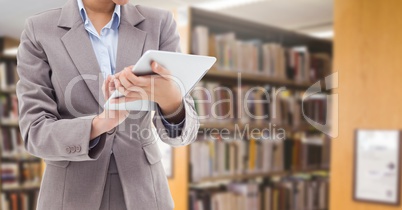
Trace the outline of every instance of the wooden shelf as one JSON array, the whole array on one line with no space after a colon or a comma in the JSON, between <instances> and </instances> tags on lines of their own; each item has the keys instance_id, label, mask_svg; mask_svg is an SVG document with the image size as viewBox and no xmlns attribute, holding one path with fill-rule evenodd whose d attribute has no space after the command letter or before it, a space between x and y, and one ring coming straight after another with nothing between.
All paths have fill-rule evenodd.
<instances>
[{"instance_id":1,"label":"wooden shelf","mask_svg":"<svg viewBox=\"0 0 402 210\"><path fill-rule=\"evenodd\" d=\"M220 33L235 32L237 38L244 40L251 40L257 38L265 42L273 42L280 43L285 46L297 46L304 45L308 47L311 52L328 52L332 55L332 41L318 38L299 33L289 30L254 22L239 18L232 17L227 15L195 8L191 8L190 12L191 18L189 18L191 22L191 28L198 25L207 26L211 32L219 34Z\"/></svg>"},{"instance_id":2,"label":"wooden shelf","mask_svg":"<svg viewBox=\"0 0 402 210\"><path fill-rule=\"evenodd\" d=\"M16 92L16 88L14 87L10 88L4 89L0 89L0 94L15 94Z\"/></svg>"},{"instance_id":3,"label":"wooden shelf","mask_svg":"<svg viewBox=\"0 0 402 210\"><path fill-rule=\"evenodd\" d=\"M16 60L17 59L16 56L13 56L0 54L0 60Z\"/></svg>"},{"instance_id":4,"label":"wooden shelf","mask_svg":"<svg viewBox=\"0 0 402 210\"><path fill-rule=\"evenodd\" d=\"M213 68L204 76L203 80L210 80L219 82L228 83L238 84L238 81L241 80L241 84L267 85L268 84L275 86L284 87L294 89L306 89L313 85L313 83L305 82L296 82L291 80L285 79L280 79L264 75L264 74L260 73L238 72L226 70L220 70Z\"/></svg>"},{"instance_id":5,"label":"wooden shelf","mask_svg":"<svg viewBox=\"0 0 402 210\"><path fill-rule=\"evenodd\" d=\"M2 192L13 192L30 191L35 191L40 189L40 183L36 183L34 184L25 184L21 186L4 187L1 188Z\"/></svg>"},{"instance_id":6,"label":"wooden shelf","mask_svg":"<svg viewBox=\"0 0 402 210\"><path fill-rule=\"evenodd\" d=\"M19 123L17 119L11 119L13 120L8 119L4 119L0 121L0 126L7 127L19 127Z\"/></svg>"},{"instance_id":7,"label":"wooden shelf","mask_svg":"<svg viewBox=\"0 0 402 210\"><path fill-rule=\"evenodd\" d=\"M1 162L4 163L8 163L23 162L30 163L41 162L41 159L36 157L29 156L25 157L19 156L12 156L8 157L8 156L6 157L1 157Z\"/></svg>"},{"instance_id":8,"label":"wooden shelf","mask_svg":"<svg viewBox=\"0 0 402 210\"><path fill-rule=\"evenodd\" d=\"M190 183L190 187L194 187L196 188L200 187L203 188L206 186L216 186L215 182L221 183L230 182L234 180L238 180L251 179L268 177L281 176L285 176L301 174L316 174L329 173L329 169L311 169L307 170L298 170L284 171L265 173L242 174L220 176L205 178L198 181Z\"/></svg>"},{"instance_id":9,"label":"wooden shelf","mask_svg":"<svg viewBox=\"0 0 402 210\"><path fill-rule=\"evenodd\" d=\"M224 121L220 122L214 121L201 121L200 124L200 129L210 130L213 129L219 129L217 130L225 129L230 130L232 131L236 129L240 129L240 130L244 129L248 126L249 129L253 129L255 128L260 129L269 128L269 122L257 122L259 123L254 122L242 123L234 121ZM296 126L297 127L291 126L281 125L275 124L271 124L271 128L274 129L284 129L287 131L303 131L312 130L316 129L313 126L305 124L306 125Z\"/></svg>"}]
</instances>

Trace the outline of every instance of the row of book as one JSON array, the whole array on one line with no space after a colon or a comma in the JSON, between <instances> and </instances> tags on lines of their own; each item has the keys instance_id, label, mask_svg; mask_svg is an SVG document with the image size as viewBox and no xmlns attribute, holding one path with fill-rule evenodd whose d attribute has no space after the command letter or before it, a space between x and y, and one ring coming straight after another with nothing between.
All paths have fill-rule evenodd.
<instances>
[{"instance_id":1,"label":"row of book","mask_svg":"<svg viewBox=\"0 0 402 210\"><path fill-rule=\"evenodd\" d=\"M255 122L255 123L268 122L284 126L296 127L308 124L305 119L308 118L318 123L326 124L330 117L330 113L326 111L331 109L327 105L327 98L325 94L317 94L304 99L303 98L304 91L279 90L272 86L267 85L254 87L246 85L240 86L228 87L215 82L208 82L200 81L191 93L195 103L196 110L201 120L208 121L220 121L224 120L235 121L242 123Z\"/></svg>"},{"instance_id":2,"label":"row of book","mask_svg":"<svg viewBox=\"0 0 402 210\"><path fill-rule=\"evenodd\" d=\"M18 119L19 114L18 109L18 100L16 95L15 94L1 95L0 93L0 122L9 121L17 121Z\"/></svg>"},{"instance_id":3,"label":"row of book","mask_svg":"<svg viewBox=\"0 0 402 210\"><path fill-rule=\"evenodd\" d=\"M13 157L21 155L25 153L25 151L23 142L22 137L19 131L16 127L4 127L0 129L0 146L2 157Z\"/></svg>"},{"instance_id":4,"label":"row of book","mask_svg":"<svg viewBox=\"0 0 402 210\"><path fill-rule=\"evenodd\" d=\"M31 192L24 192L2 193L1 196L1 209L4 210L35 210L36 208L36 204L38 195L38 191L33 191Z\"/></svg>"},{"instance_id":5,"label":"row of book","mask_svg":"<svg viewBox=\"0 0 402 210\"><path fill-rule=\"evenodd\" d=\"M190 147L191 182L199 182L210 178L249 174L261 174L295 172L302 172L306 170L314 170L329 169L330 140L323 134L312 132L299 132L287 137L283 139L278 139L270 133L274 131L264 131L260 138L241 139L238 133L232 134L238 138L220 137L223 135L216 135L212 136L199 135L197 140Z\"/></svg>"},{"instance_id":6,"label":"row of book","mask_svg":"<svg viewBox=\"0 0 402 210\"><path fill-rule=\"evenodd\" d=\"M41 164L38 160L38 162L27 162L5 163L1 163L1 177L2 189L13 189L25 186L36 186L40 184L41 178Z\"/></svg>"},{"instance_id":7,"label":"row of book","mask_svg":"<svg viewBox=\"0 0 402 210\"><path fill-rule=\"evenodd\" d=\"M328 178L324 177L309 179L292 177L283 180L267 184L251 183L231 183L224 189L202 190L194 190L190 191L190 196L189 200L190 206L190 210L324 210L328 209L328 199L329 185Z\"/></svg>"},{"instance_id":8,"label":"row of book","mask_svg":"<svg viewBox=\"0 0 402 210\"><path fill-rule=\"evenodd\" d=\"M16 70L16 66L17 66L15 61L10 61L4 62L6 61L0 61L0 90L5 90L15 88L15 85L19 79L19 78L18 74Z\"/></svg>"},{"instance_id":9,"label":"row of book","mask_svg":"<svg viewBox=\"0 0 402 210\"><path fill-rule=\"evenodd\" d=\"M16 95L13 91L15 90L16 84L19 78L16 68L16 60L0 60L0 140L1 168L1 189L0 208L3 210L35 210L38 194L39 185L41 181L41 175L42 171L40 161L32 161L32 156L25 152L20 132L18 128L14 126L14 122L18 122L18 101Z\"/></svg>"},{"instance_id":10,"label":"row of book","mask_svg":"<svg viewBox=\"0 0 402 210\"><path fill-rule=\"evenodd\" d=\"M312 120L317 123L324 125L328 125L331 124L332 104L331 97L328 97L328 98L324 95L315 95L303 101L303 106L304 116Z\"/></svg>"},{"instance_id":11,"label":"row of book","mask_svg":"<svg viewBox=\"0 0 402 210\"><path fill-rule=\"evenodd\" d=\"M315 82L320 79L329 74L331 70L331 60L330 55L323 53L310 53L306 46L285 47L277 43L265 43L261 40L257 39L249 40L238 40L234 32L230 32L222 34L217 34L211 33L208 27L202 26L197 26L193 28L192 45L192 54L209 55L217 57L217 70L232 71L240 72L257 73L268 76L273 78L293 80L297 82Z\"/></svg>"}]
</instances>

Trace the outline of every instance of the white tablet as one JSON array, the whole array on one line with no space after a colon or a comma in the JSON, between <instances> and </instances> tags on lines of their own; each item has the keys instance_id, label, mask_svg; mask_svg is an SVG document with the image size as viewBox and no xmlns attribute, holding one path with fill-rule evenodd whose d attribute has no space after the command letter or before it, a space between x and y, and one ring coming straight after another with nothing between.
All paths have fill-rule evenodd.
<instances>
[{"instance_id":1,"label":"white tablet","mask_svg":"<svg viewBox=\"0 0 402 210\"><path fill-rule=\"evenodd\" d=\"M150 50L145 52L135 65L132 70L135 75L140 76L154 74L151 68L152 61L155 61L171 72L172 78L179 86L183 97L191 91L198 81L199 82L216 61L215 57L192 55L173 52ZM144 100L117 104L111 104L110 99L120 97L123 95L116 90L111 96L104 106L105 109L116 110L135 110L140 111L155 110L156 107L154 102Z\"/></svg>"}]
</instances>

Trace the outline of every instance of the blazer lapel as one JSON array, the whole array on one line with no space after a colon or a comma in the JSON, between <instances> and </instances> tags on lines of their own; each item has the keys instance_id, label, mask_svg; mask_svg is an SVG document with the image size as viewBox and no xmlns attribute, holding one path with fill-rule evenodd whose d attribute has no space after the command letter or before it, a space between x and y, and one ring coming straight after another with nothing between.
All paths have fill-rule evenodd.
<instances>
[{"instance_id":1,"label":"blazer lapel","mask_svg":"<svg viewBox=\"0 0 402 210\"><path fill-rule=\"evenodd\" d=\"M131 65L134 65L142 55L145 41L146 37L146 32L143 31L131 25L127 22L121 22L119 33L118 47L117 51L116 62L116 73L120 72L124 68Z\"/></svg>"},{"instance_id":2,"label":"blazer lapel","mask_svg":"<svg viewBox=\"0 0 402 210\"><path fill-rule=\"evenodd\" d=\"M124 68L128 66L133 65L136 63L143 53L144 46L147 34L146 32L136 27L140 23L145 19L135 6L128 4L121 7L121 22L119 28L119 36L117 54L116 59L116 73L120 72Z\"/></svg>"},{"instance_id":3,"label":"blazer lapel","mask_svg":"<svg viewBox=\"0 0 402 210\"><path fill-rule=\"evenodd\" d=\"M72 28L62 37L62 41L66 49L79 72L82 78L88 87L93 96L101 107L105 102L101 89L101 84L103 84L104 79L101 73L100 68L95 55L91 42L85 29L82 23L78 24Z\"/></svg>"},{"instance_id":4,"label":"blazer lapel","mask_svg":"<svg viewBox=\"0 0 402 210\"><path fill-rule=\"evenodd\" d=\"M60 20L59 18L58 26L62 28L67 28L71 29L61 38L61 40L65 47L74 64L81 75L81 79L85 82L97 103L102 107L105 102L105 100L102 93L101 86L103 83L104 79L101 73L99 65L97 61L96 56L93 50L92 44L89 37L87 32L84 27L82 19L79 13L78 5L76 0L69 0L63 7L61 13Z\"/></svg>"}]
</instances>

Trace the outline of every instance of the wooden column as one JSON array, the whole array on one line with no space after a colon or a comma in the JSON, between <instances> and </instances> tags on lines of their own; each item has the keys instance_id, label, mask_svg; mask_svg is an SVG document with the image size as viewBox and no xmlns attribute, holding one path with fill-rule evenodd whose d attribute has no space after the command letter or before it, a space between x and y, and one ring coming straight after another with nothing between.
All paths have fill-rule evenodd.
<instances>
[{"instance_id":1,"label":"wooden column","mask_svg":"<svg viewBox=\"0 0 402 210\"><path fill-rule=\"evenodd\" d=\"M189 173L189 149L187 145L186 147L182 147L174 148L174 155L173 166L174 168L173 173L173 178L169 180L169 185L175 204L175 210L188 210L188 195L189 197L188 189L189 179L188 181ZM190 33L190 28L189 19L182 19L185 18L189 18L189 15L186 13L187 9L177 9L172 11L175 19L178 25L178 30L180 35L181 41L181 49L183 53L189 53Z\"/></svg>"},{"instance_id":2,"label":"wooden column","mask_svg":"<svg viewBox=\"0 0 402 210\"><path fill-rule=\"evenodd\" d=\"M332 141L332 150L330 210L381 210L402 209L402 207L395 207L357 202L353 201L353 170L354 132L355 128L390 129L402 129L402 123L402 11L402 1L398 0L335 0L335 9L334 70L339 72L339 137Z\"/></svg>"}]
</instances>

